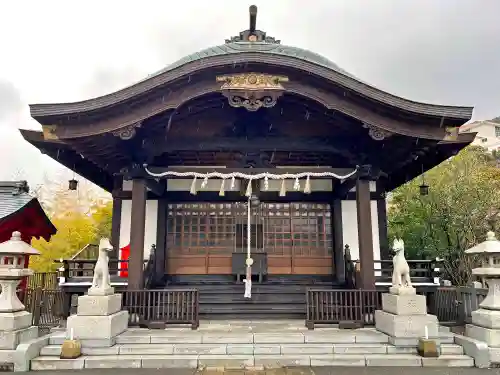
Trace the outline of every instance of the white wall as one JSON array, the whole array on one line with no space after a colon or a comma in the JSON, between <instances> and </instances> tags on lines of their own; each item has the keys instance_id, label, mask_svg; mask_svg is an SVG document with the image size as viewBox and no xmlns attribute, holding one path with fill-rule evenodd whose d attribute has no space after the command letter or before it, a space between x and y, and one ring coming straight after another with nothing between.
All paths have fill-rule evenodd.
<instances>
[{"instance_id":1,"label":"white wall","mask_svg":"<svg viewBox=\"0 0 500 375\"><path fill-rule=\"evenodd\" d=\"M351 252L352 259L359 260L358 224L357 219L356 200L343 200L341 203L342 215L343 237L343 245L349 245ZM377 206L377 201L371 200L372 233L374 253L374 260L381 260L380 252L379 229ZM375 268L380 268L377 264Z\"/></svg>"},{"instance_id":2,"label":"white wall","mask_svg":"<svg viewBox=\"0 0 500 375\"><path fill-rule=\"evenodd\" d=\"M145 230L144 253L144 259L148 259L151 247L151 245L156 244L156 243L158 208L158 200L146 200L146 217ZM132 200L123 200L122 203L120 230L120 239L119 244L120 248L127 246L130 242L131 214L131 210Z\"/></svg>"}]
</instances>

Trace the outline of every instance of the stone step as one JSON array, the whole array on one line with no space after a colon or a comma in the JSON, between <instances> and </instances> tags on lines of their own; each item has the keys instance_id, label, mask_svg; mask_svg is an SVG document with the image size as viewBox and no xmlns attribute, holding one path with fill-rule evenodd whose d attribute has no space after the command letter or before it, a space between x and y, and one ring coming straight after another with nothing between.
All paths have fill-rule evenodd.
<instances>
[{"instance_id":1,"label":"stone step","mask_svg":"<svg viewBox=\"0 0 500 375\"><path fill-rule=\"evenodd\" d=\"M123 355L201 355L205 354L250 355L271 354L290 355L343 354L418 354L415 347L401 348L395 347L391 345L377 344L320 344L302 343L300 344L120 344L105 348L82 348L82 354L92 356ZM460 345L446 344L442 346L442 355L463 355L463 349ZM59 356L61 351L61 345L49 345L41 349L40 356Z\"/></svg>"},{"instance_id":2,"label":"stone step","mask_svg":"<svg viewBox=\"0 0 500 375\"><path fill-rule=\"evenodd\" d=\"M413 366L448 367L474 367L474 362L472 358L462 355L443 355L438 358L422 358L418 356L409 354L371 354L367 355L353 354L328 354L306 355L278 355L274 354L260 355L219 355L215 354L195 355L170 355L159 354L155 355L118 355L84 356L74 360L63 360L53 356L40 356L31 361L31 370L61 370L91 368L204 368L223 368L227 369L244 368L274 368L300 366L395 366L402 367Z\"/></svg>"}]
</instances>

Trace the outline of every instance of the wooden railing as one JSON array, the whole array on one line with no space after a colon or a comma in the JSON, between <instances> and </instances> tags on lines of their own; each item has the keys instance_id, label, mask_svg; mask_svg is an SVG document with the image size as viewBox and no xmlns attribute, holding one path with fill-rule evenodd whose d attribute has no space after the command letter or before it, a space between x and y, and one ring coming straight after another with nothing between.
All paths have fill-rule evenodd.
<instances>
[{"instance_id":1,"label":"wooden railing","mask_svg":"<svg viewBox=\"0 0 500 375\"><path fill-rule=\"evenodd\" d=\"M306 293L306 325L308 329L314 329L314 324L336 324L344 321L357 322L364 324L370 325L374 324L374 316L375 310L381 309L381 291L371 290L337 290L309 289Z\"/></svg>"},{"instance_id":2,"label":"wooden railing","mask_svg":"<svg viewBox=\"0 0 500 375\"><path fill-rule=\"evenodd\" d=\"M58 283L57 272L36 272L32 275L27 277L27 287L30 288L55 289L58 287Z\"/></svg>"},{"instance_id":3,"label":"wooden railing","mask_svg":"<svg viewBox=\"0 0 500 375\"><path fill-rule=\"evenodd\" d=\"M420 283L434 283L434 279L440 276L440 271L437 270L440 268L440 262L436 260L407 260L410 270L411 281L417 284ZM374 263L376 282L381 283L390 283L392 278L393 264L393 260L375 260ZM359 260L353 261L355 273L355 285L359 285L360 267L362 266Z\"/></svg>"},{"instance_id":4,"label":"wooden railing","mask_svg":"<svg viewBox=\"0 0 500 375\"><path fill-rule=\"evenodd\" d=\"M306 292L306 326L310 329L314 329L314 324L335 324L346 321L360 323L366 325L371 325L375 324L374 315L375 310L382 309L381 298L383 291L363 290L339 290L311 289ZM487 294L488 290L469 287L439 287L432 289L423 289L418 292L427 297L428 314L436 315L441 324L460 326L471 322L471 313L479 308L480 304Z\"/></svg>"},{"instance_id":5,"label":"wooden railing","mask_svg":"<svg viewBox=\"0 0 500 375\"><path fill-rule=\"evenodd\" d=\"M64 315L64 293L59 289L35 288L28 288L18 292L18 296L25 306L26 310L32 314L32 325L38 326L42 333L45 334L49 332L51 328L59 326L61 320L66 318Z\"/></svg>"},{"instance_id":6,"label":"wooden railing","mask_svg":"<svg viewBox=\"0 0 500 375\"><path fill-rule=\"evenodd\" d=\"M93 277L93 272L97 259L65 259L53 261L56 263L62 264L62 269L58 275L64 277L68 281L69 279L86 277L88 278ZM126 260L109 259L109 271L111 276L117 275L120 270L118 265L124 264L128 264L130 262ZM147 264L148 260L144 260L144 264ZM126 268L121 270L126 272Z\"/></svg>"},{"instance_id":7,"label":"wooden railing","mask_svg":"<svg viewBox=\"0 0 500 375\"><path fill-rule=\"evenodd\" d=\"M197 329L199 326L199 294L197 289L171 289L169 290L140 290L132 291L128 290L123 292L123 308L129 312L129 325L137 325L154 323L175 324L191 324L192 329Z\"/></svg>"}]
</instances>

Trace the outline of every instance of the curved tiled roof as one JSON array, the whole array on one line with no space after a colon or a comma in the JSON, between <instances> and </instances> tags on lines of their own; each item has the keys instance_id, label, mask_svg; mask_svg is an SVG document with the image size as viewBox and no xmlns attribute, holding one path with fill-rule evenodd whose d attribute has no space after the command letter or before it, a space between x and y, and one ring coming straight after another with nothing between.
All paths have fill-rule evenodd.
<instances>
[{"instance_id":1,"label":"curved tiled roof","mask_svg":"<svg viewBox=\"0 0 500 375\"><path fill-rule=\"evenodd\" d=\"M146 79L162 74L185 64L209 57L216 56L236 54L244 52L253 52L292 57L322 66L359 80L359 79L342 69L336 64L323 56L308 50L296 47L288 46L279 44L262 42L231 42L222 45L211 47L184 57L169 65L163 69L153 74L149 75Z\"/></svg>"}]
</instances>

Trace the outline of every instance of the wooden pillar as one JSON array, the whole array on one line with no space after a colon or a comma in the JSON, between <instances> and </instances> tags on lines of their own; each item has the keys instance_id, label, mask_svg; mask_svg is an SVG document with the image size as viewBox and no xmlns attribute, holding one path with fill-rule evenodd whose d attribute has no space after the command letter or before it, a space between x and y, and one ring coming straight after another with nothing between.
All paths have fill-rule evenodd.
<instances>
[{"instance_id":1,"label":"wooden pillar","mask_svg":"<svg viewBox=\"0 0 500 375\"><path fill-rule=\"evenodd\" d=\"M378 222L379 234L380 254L381 260L387 260L391 259L389 248L388 232L387 225L387 207L386 203L385 194L384 195L384 199L377 199L377 212Z\"/></svg>"},{"instance_id":2,"label":"wooden pillar","mask_svg":"<svg viewBox=\"0 0 500 375\"><path fill-rule=\"evenodd\" d=\"M332 202L331 207L332 208L331 215L332 226L333 246L333 264L337 281L338 283L343 284L345 283L345 262L344 255L343 232L342 209L341 204L341 200L337 199Z\"/></svg>"},{"instance_id":3,"label":"wooden pillar","mask_svg":"<svg viewBox=\"0 0 500 375\"><path fill-rule=\"evenodd\" d=\"M360 170L356 183L356 200L357 214L358 236L359 247L360 271L360 288L365 289L375 289L374 259L373 248L373 235L372 230L370 192L369 167L363 167Z\"/></svg>"},{"instance_id":4,"label":"wooden pillar","mask_svg":"<svg viewBox=\"0 0 500 375\"><path fill-rule=\"evenodd\" d=\"M120 236L121 222L122 202L122 198L113 196L112 217L111 238L111 242L114 248L110 255L110 259L118 259L119 246ZM122 176L118 176L114 178L113 192L122 190L123 180Z\"/></svg>"},{"instance_id":5,"label":"wooden pillar","mask_svg":"<svg viewBox=\"0 0 500 375\"><path fill-rule=\"evenodd\" d=\"M166 239L168 212L168 202L166 198L162 198L158 200L157 232L156 242L155 265L155 282L160 282L166 273Z\"/></svg>"},{"instance_id":6,"label":"wooden pillar","mask_svg":"<svg viewBox=\"0 0 500 375\"><path fill-rule=\"evenodd\" d=\"M142 289L143 285L144 246L145 234L146 208L147 191L146 184L144 179L134 179L132 187L132 195L130 245L130 253L128 269L128 289L133 290Z\"/></svg>"}]
</instances>

